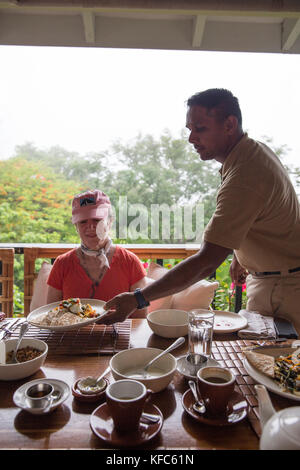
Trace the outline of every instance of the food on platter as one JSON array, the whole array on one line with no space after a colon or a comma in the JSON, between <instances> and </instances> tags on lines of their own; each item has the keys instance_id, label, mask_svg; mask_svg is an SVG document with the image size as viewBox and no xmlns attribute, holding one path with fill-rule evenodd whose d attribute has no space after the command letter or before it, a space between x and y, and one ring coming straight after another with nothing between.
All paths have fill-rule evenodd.
<instances>
[{"instance_id":1,"label":"food on platter","mask_svg":"<svg viewBox=\"0 0 300 470\"><path fill-rule=\"evenodd\" d=\"M285 392L291 393L297 396L300 396L300 348L291 354L283 354L275 357L268 355L259 353L252 351L244 351L244 354L251 366L263 374L269 377Z\"/></svg>"},{"instance_id":2,"label":"food on platter","mask_svg":"<svg viewBox=\"0 0 300 470\"><path fill-rule=\"evenodd\" d=\"M244 354L251 365L260 372L268 376L269 377L274 378L274 373L275 361L274 357L268 355L257 353L253 351L244 351Z\"/></svg>"},{"instance_id":3,"label":"food on platter","mask_svg":"<svg viewBox=\"0 0 300 470\"><path fill-rule=\"evenodd\" d=\"M274 372L275 376L275 380L282 389L295 395L300 396L300 348L292 354L286 355L285 356L281 355L275 359L275 368Z\"/></svg>"},{"instance_id":4,"label":"food on platter","mask_svg":"<svg viewBox=\"0 0 300 470\"><path fill-rule=\"evenodd\" d=\"M90 304L82 304L79 298L69 298L71 299L64 300L56 307L44 314L41 314L38 318L34 318L34 323L39 325L46 326L62 326L71 325L82 322L86 321L88 319L95 318L100 315L96 311L96 310L92 308Z\"/></svg>"}]
</instances>

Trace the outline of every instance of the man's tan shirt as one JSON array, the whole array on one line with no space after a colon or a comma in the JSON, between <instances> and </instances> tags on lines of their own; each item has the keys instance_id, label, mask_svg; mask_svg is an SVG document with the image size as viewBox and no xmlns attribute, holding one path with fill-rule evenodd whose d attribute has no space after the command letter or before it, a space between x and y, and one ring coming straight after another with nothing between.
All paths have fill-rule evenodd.
<instances>
[{"instance_id":1,"label":"man's tan shirt","mask_svg":"<svg viewBox=\"0 0 300 470\"><path fill-rule=\"evenodd\" d=\"M281 271L300 266L300 208L297 196L287 173L277 156L266 145L249 138L246 133L227 157L221 169L222 183L218 193L216 210L204 231L204 240L234 250L240 264L251 272L274 271Z\"/></svg>"}]
</instances>

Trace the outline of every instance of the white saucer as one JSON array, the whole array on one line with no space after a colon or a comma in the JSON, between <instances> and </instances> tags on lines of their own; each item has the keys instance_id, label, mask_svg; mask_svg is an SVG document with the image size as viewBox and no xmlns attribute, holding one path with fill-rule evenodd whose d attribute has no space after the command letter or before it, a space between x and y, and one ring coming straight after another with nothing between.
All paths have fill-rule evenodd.
<instances>
[{"instance_id":1,"label":"white saucer","mask_svg":"<svg viewBox=\"0 0 300 470\"><path fill-rule=\"evenodd\" d=\"M186 360L186 355L182 356L177 359L177 371L179 371L186 379L193 380L194 380L198 377L195 375L193 375ZM203 365L199 367L199 369L203 367L212 366L220 366L219 362L211 358L209 358Z\"/></svg>"},{"instance_id":2,"label":"white saucer","mask_svg":"<svg viewBox=\"0 0 300 470\"><path fill-rule=\"evenodd\" d=\"M214 310L215 315L214 322L213 332L217 334L222 334L235 332L240 330L246 327L248 323L246 318L239 314L227 311L222 311Z\"/></svg>"},{"instance_id":3,"label":"white saucer","mask_svg":"<svg viewBox=\"0 0 300 470\"><path fill-rule=\"evenodd\" d=\"M42 378L44 379L38 379L28 382L24 384L16 390L13 396L13 400L16 406L33 414L46 414L43 410L35 408L31 408L27 406L25 396L25 391L32 385L39 383L48 383L52 385L54 389L60 391L60 396L53 400L52 404L47 413L51 412L64 402L68 397L70 393L70 389L69 385L64 382L60 380L56 379Z\"/></svg>"}]
</instances>

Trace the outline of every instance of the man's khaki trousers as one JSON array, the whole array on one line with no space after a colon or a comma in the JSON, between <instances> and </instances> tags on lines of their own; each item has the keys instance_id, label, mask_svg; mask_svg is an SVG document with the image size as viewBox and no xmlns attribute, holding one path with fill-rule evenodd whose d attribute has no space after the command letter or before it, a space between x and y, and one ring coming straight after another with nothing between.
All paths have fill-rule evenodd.
<instances>
[{"instance_id":1,"label":"man's khaki trousers","mask_svg":"<svg viewBox=\"0 0 300 470\"><path fill-rule=\"evenodd\" d=\"M255 311L263 315L284 318L292 322L300 337L300 272L284 275L268 275L268 276L249 274L246 279L247 291L247 310L251 311Z\"/></svg>"}]
</instances>

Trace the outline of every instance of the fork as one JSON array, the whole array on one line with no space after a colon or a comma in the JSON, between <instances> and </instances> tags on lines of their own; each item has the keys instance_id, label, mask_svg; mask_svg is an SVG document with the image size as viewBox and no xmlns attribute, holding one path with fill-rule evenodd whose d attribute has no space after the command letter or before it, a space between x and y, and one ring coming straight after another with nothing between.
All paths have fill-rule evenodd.
<instances>
[{"instance_id":1,"label":"fork","mask_svg":"<svg viewBox=\"0 0 300 470\"><path fill-rule=\"evenodd\" d=\"M20 319L18 318L9 323L9 327L6 327L7 323L0 328L1 329L0 336L0 340L4 339L12 334L12 332L16 329L18 325L16 324L18 323Z\"/></svg>"},{"instance_id":2,"label":"fork","mask_svg":"<svg viewBox=\"0 0 300 470\"><path fill-rule=\"evenodd\" d=\"M113 330L111 334L113 338L117 338L118 336L118 332L116 328L115 324L112 324L112 328Z\"/></svg>"}]
</instances>

